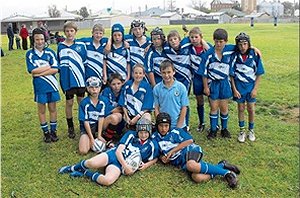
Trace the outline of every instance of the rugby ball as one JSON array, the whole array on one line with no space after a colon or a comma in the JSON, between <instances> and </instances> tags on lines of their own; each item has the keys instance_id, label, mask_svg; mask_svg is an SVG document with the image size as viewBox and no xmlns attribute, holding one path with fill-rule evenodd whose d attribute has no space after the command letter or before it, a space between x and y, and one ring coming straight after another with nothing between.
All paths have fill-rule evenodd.
<instances>
[{"instance_id":1,"label":"rugby ball","mask_svg":"<svg viewBox=\"0 0 300 198\"><path fill-rule=\"evenodd\" d=\"M93 149L91 150L97 153L104 152L102 151L106 150L106 144L100 140L99 139L95 139L94 144L91 149Z\"/></svg>"},{"instance_id":2,"label":"rugby ball","mask_svg":"<svg viewBox=\"0 0 300 198\"><path fill-rule=\"evenodd\" d=\"M142 159L140 153L141 152L135 152L131 153L128 157L127 156L125 160L127 164L131 167L134 172L136 172L142 163ZM122 173L124 174L124 169L122 169Z\"/></svg>"}]
</instances>

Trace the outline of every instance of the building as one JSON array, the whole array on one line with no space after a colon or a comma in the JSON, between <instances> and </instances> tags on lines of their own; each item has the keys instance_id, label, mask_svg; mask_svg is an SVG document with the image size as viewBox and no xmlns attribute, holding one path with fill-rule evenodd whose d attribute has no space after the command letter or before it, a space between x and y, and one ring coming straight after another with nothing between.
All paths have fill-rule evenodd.
<instances>
[{"instance_id":1,"label":"building","mask_svg":"<svg viewBox=\"0 0 300 198\"><path fill-rule=\"evenodd\" d=\"M218 11L222 9L228 9L233 8L237 3L238 5L238 2L233 0L213 0L211 3L211 10L214 12Z\"/></svg>"},{"instance_id":2,"label":"building","mask_svg":"<svg viewBox=\"0 0 300 198\"><path fill-rule=\"evenodd\" d=\"M257 4L257 0L241 0L241 5L242 11L248 14L252 13L252 12L256 11Z\"/></svg>"},{"instance_id":3,"label":"building","mask_svg":"<svg viewBox=\"0 0 300 198\"><path fill-rule=\"evenodd\" d=\"M269 15L278 17L279 16L283 16L284 12L284 6L278 1L279 2L274 1L276 2L268 2L264 0L258 5L258 11L256 11L261 13L265 12L269 14Z\"/></svg>"}]
</instances>

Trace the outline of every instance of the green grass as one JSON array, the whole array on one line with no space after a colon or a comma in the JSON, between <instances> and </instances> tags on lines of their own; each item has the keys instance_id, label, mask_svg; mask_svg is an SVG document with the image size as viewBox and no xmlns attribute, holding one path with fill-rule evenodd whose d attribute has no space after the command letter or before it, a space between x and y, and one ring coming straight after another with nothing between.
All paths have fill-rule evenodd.
<instances>
[{"instance_id":1,"label":"green grass","mask_svg":"<svg viewBox=\"0 0 300 198\"><path fill-rule=\"evenodd\" d=\"M209 142L204 135L196 132L197 120L194 96L190 95L191 107L191 129L194 140L204 148L206 161L216 163L222 159L226 159L240 166L242 172L239 177L240 185L236 190L231 190L227 187L225 182L218 178L202 184L194 184L187 174L174 167L158 164L143 172L139 172L130 177L122 176L112 187L102 187L83 178L72 179L67 175L59 175L56 170L64 164L72 164L82 159L92 157L92 153L83 157L78 154L78 134L75 140L70 140L67 136L64 109L64 96L58 104L58 134L60 139L57 143L49 144L42 143L42 134L39 128L36 105L33 101L32 77L27 73L25 61L25 51L19 50L7 51L7 35L2 35L2 47L7 55L1 58L1 84L2 92L1 113L2 117L1 138L2 142L1 147L2 164L1 169L1 193L2 197L67 197L121 197L299 197L299 36L299 24L280 24L276 29L270 24L256 24L254 28L250 28L248 24L224 24L222 25L200 25L206 40L212 43L212 33L218 26L227 29L229 34L229 42L233 44L234 38L240 31L244 31L251 35L251 44L255 46L261 50L266 73L263 77L258 95L256 123L257 142L240 144L235 140L238 133L236 104L230 101L230 113L229 128L232 132L233 138L229 140L217 139ZM175 28L182 34L180 25L164 27L165 32ZM90 30L79 30L78 37L90 35ZM208 108L206 103L206 120L208 125ZM55 44L50 47L56 50Z\"/></svg>"}]
</instances>

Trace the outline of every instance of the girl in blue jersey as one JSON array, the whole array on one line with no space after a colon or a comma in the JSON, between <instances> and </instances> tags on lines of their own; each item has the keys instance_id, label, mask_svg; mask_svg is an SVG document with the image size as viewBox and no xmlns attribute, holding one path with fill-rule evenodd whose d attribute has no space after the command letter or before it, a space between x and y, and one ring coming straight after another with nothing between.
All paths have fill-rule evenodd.
<instances>
[{"instance_id":1,"label":"girl in blue jersey","mask_svg":"<svg viewBox=\"0 0 300 198\"><path fill-rule=\"evenodd\" d=\"M204 101L203 84L202 77L201 75L196 72L198 72L201 61L205 53L210 47L204 40L202 34L201 30L197 27L193 27L189 32L189 39L192 45L191 46L191 54L190 54L192 70L193 72L193 93L195 94L197 103L197 111L199 122L197 130L200 132L204 131L205 126L204 117L205 119L204 110Z\"/></svg>"},{"instance_id":2,"label":"girl in blue jersey","mask_svg":"<svg viewBox=\"0 0 300 198\"><path fill-rule=\"evenodd\" d=\"M97 77L89 77L86 82L87 91L89 95L80 102L79 109L79 119L81 135L79 141L79 150L80 154L87 154L90 149L91 149L95 142L95 138L97 138L102 142L106 143L105 139L102 136L102 131L105 113L105 105L106 107L105 101L99 100L99 96L101 88L101 80Z\"/></svg>"},{"instance_id":3,"label":"girl in blue jersey","mask_svg":"<svg viewBox=\"0 0 300 198\"><path fill-rule=\"evenodd\" d=\"M44 134L44 142L49 143L52 141L56 142L58 139L56 132L57 128L57 117L56 102L60 100L58 84L55 74L58 72L58 64L56 55L54 51L49 48L45 47L45 36L42 30L37 28L33 30L33 35L32 35L34 47L26 53L26 60L27 68L28 72L32 75L33 79L34 95L34 101L37 102L38 111L38 115L40 123L40 126ZM48 108L50 116L50 132L49 130L47 121L46 116L46 104L48 104Z\"/></svg>"},{"instance_id":4,"label":"girl in blue jersey","mask_svg":"<svg viewBox=\"0 0 300 198\"><path fill-rule=\"evenodd\" d=\"M111 35L112 33L112 42L111 46L110 51L106 56L104 60L103 67L103 81L106 85L107 80L112 73L119 73L122 77L124 81L125 82L129 80L130 78L130 54L129 50L125 48L124 43L124 28L121 24L117 23L112 26Z\"/></svg>"},{"instance_id":5,"label":"girl in blue jersey","mask_svg":"<svg viewBox=\"0 0 300 198\"><path fill-rule=\"evenodd\" d=\"M118 106L118 104L121 93L123 82L122 76L121 75L117 73L112 73L108 81L109 86L104 89L101 94L101 96L107 98L109 102L107 106L106 107L106 113L103 126L103 132L102 136L108 141L112 140L113 142L118 141L121 135L122 131L124 127L124 123L122 122L123 118L123 111L122 107Z\"/></svg>"},{"instance_id":6,"label":"girl in blue jersey","mask_svg":"<svg viewBox=\"0 0 300 198\"><path fill-rule=\"evenodd\" d=\"M240 133L238 137L238 141L242 143L246 141L245 123L244 114L246 103L247 101L248 123L248 137L250 141L255 141L254 127L255 105L256 100L257 92L261 78L264 73L264 69L260 55L256 54L253 48L251 48L249 35L242 32L235 37L237 52L235 53L235 57L233 67L234 74L231 78L232 89L234 94L234 99L238 104L238 116L240 131Z\"/></svg>"},{"instance_id":7,"label":"girl in blue jersey","mask_svg":"<svg viewBox=\"0 0 300 198\"><path fill-rule=\"evenodd\" d=\"M241 173L238 167L230 164L225 160L220 161L217 165L215 165L202 161L203 153L202 149L199 145L195 144L193 140L191 135L185 131L179 128L174 129L170 129L171 122L171 118L169 114L165 113L159 113L156 118L156 122L157 132L153 133L152 138L157 142L161 154L160 158L163 163L167 164L171 164L182 169L190 173L193 180L197 183L207 181L213 178L218 175L224 177L228 184L230 188L234 188L238 185L238 180L236 174Z\"/></svg>"},{"instance_id":8,"label":"girl in blue jersey","mask_svg":"<svg viewBox=\"0 0 300 198\"><path fill-rule=\"evenodd\" d=\"M162 78L159 67L162 61L166 59L166 56L163 50L163 48L166 42L165 40L165 36L162 29L158 27L157 27L151 31L151 38L152 44L146 54L144 63L145 69L151 85L153 87L158 83L162 81Z\"/></svg>"},{"instance_id":9,"label":"girl in blue jersey","mask_svg":"<svg viewBox=\"0 0 300 198\"><path fill-rule=\"evenodd\" d=\"M75 138L75 134L73 120L73 115L74 95L78 96L77 97L77 102L79 105L85 94L85 64L87 57L86 45L82 42L75 40L76 32L77 34L78 27L76 23L72 21L67 21L64 25L63 29L66 36L65 41L59 43L57 51L58 53L58 60L60 64L60 83L66 98L66 102L65 109L66 117L68 128L68 136L73 139Z\"/></svg>"},{"instance_id":10,"label":"girl in blue jersey","mask_svg":"<svg viewBox=\"0 0 300 198\"><path fill-rule=\"evenodd\" d=\"M145 74L144 66L138 63L133 67L133 71L132 73L133 79L124 84L124 89L120 97L119 104L123 109L124 119L128 126L134 129L136 124L141 117L145 117L147 119L151 120L151 114L150 114L153 109L153 94L152 89L149 83L144 80Z\"/></svg>"},{"instance_id":11,"label":"girl in blue jersey","mask_svg":"<svg viewBox=\"0 0 300 198\"><path fill-rule=\"evenodd\" d=\"M85 38L81 38L80 41L84 42L87 48L87 60L85 66L85 79L87 79L92 76L99 77L102 81L103 77L103 63L105 54L104 53L104 49L108 41L108 38L103 37L105 30L101 24L95 24L92 29L92 37Z\"/></svg>"},{"instance_id":12,"label":"girl in blue jersey","mask_svg":"<svg viewBox=\"0 0 300 198\"><path fill-rule=\"evenodd\" d=\"M59 173L70 173L70 175L76 177L85 176L89 178L94 182L101 185L106 186L112 185L121 175L122 173L125 175L132 175L134 171L131 166L127 164L126 160L131 154L136 152L140 153L142 163L140 165L138 170L144 170L148 168L156 162L159 154L158 149L156 142L150 139L152 126L151 121L144 119L140 119L137 125L136 131L128 131L122 138L118 146L96 156L87 160L83 160L76 164L72 166L65 166L59 169ZM105 173L94 172L89 169L98 169L100 168L105 168Z\"/></svg>"}]
</instances>

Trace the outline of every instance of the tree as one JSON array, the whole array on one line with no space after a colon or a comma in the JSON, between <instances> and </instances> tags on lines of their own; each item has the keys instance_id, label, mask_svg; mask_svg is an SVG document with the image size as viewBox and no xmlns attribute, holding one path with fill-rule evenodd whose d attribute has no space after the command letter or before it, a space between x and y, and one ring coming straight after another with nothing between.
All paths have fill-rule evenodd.
<instances>
[{"instance_id":1,"label":"tree","mask_svg":"<svg viewBox=\"0 0 300 198\"><path fill-rule=\"evenodd\" d=\"M86 7L81 7L79 11L79 16L80 14L83 18L87 18L89 15L88 11Z\"/></svg>"},{"instance_id":2,"label":"tree","mask_svg":"<svg viewBox=\"0 0 300 198\"><path fill-rule=\"evenodd\" d=\"M60 17L61 15L60 11L57 9L56 5L52 5L48 6L48 12L50 17L53 18Z\"/></svg>"},{"instance_id":3,"label":"tree","mask_svg":"<svg viewBox=\"0 0 300 198\"><path fill-rule=\"evenodd\" d=\"M284 7L284 14L288 15L292 15L293 11L293 3L285 1L285 2L282 3Z\"/></svg>"},{"instance_id":4,"label":"tree","mask_svg":"<svg viewBox=\"0 0 300 198\"><path fill-rule=\"evenodd\" d=\"M203 4L201 0L192 0L191 2L191 6L193 9L207 13L208 13L211 11L205 6L206 4L204 1Z\"/></svg>"}]
</instances>

